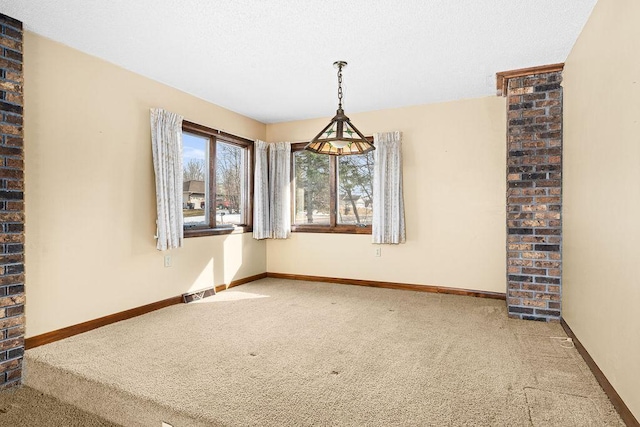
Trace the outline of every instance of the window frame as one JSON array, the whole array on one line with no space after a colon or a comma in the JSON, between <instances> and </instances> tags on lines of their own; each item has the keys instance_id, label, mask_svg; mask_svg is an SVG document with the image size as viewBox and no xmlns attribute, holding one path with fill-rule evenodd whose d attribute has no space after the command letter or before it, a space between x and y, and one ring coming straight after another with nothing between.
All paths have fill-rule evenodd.
<instances>
[{"instance_id":1,"label":"window frame","mask_svg":"<svg viewBox=\"0 0 640 427\"><path fill-rule=\"evenodd\" d=\"M338 224L337 220L338 214L337 186L338 186L338 156L330 155L329 168L330 225L302 224L294 225L295 215L295 160L294 162L295 152L303 151L308 142L291 143L291 176L290 180L291 184L291 228L292 232L321 233L356 234L372 234L372 225L366 225L362 226L351 224ZM373 144L373 137L366 137L367 140Z\"/></svg>"},{"instance_id":2,"label":"window frame","mask_svg":"<svg viewBox=\"0 0 640 427\"><path fill-rule=\"evenodd\" d=\"M183 227L184 238L251 232L253 223L254 171L254 141L191 122L183 120L181 131L207 138L209 142L208 172L209 176L208 189L209 193L207 202L209 220L208 224L189 227ZM216 182L216 152L217 142L222 142L240 147L247 150L245 178L247 180L246 187L246 193L243 202L246 210L245 214L246 224L221 227L217 227L216 220L216 203L217 199Z\"/></svg>"}]
</instances>

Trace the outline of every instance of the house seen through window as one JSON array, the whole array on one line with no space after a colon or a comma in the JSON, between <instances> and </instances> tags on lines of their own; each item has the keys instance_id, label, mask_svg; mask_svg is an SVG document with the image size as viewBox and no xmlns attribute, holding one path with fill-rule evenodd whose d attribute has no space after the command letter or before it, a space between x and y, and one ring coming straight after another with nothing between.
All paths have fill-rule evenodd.
<instances>
[{"instance_id":1,"label":"house seen through window","mask_svg":"<svg viewBox=\"0 0 640 427\"><path fill-rule=\"evenodd\" d=\"M190 123L185 121L183 128L183 217L186 236L228 232L237 227L251 228L251 200L252 168L253 142Z\"/></svg>"}]
</instances>

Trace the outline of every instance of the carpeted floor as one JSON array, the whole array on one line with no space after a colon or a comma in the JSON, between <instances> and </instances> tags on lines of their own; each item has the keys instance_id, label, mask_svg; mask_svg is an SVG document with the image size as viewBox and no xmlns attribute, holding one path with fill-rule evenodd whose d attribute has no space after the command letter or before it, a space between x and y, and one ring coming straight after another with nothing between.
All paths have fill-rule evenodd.
<instances>
[{"instance_id":1,"label":"carpeted floor","mask_svg":"<svg viewBox=\"0 0 640 427\"><path fill-rule=\"evenodd\" d=\"M64 403L53 397L46 395L31 388L24 386L3 391L0 395L0 426L7 427L109 427L118 426L95 415L81 410L69 404Z\"/></svg>"},{"instance_id":2,"label":"carpeted floor","mask_svg":"<svg viewBox=\"0 0 640 427\"><path fill-rule=\"evenodd\" d=\"M302 426L313 425L392 426L623 426L622 422L577 351L570 346L560 325L507 319L504 301L343 285L265 279L226 291L197 303L174 306L27 351L26 356L26 384L125 426L141 425L160 426L162 420L174 426Z\"/></svg>"}]
</instances>

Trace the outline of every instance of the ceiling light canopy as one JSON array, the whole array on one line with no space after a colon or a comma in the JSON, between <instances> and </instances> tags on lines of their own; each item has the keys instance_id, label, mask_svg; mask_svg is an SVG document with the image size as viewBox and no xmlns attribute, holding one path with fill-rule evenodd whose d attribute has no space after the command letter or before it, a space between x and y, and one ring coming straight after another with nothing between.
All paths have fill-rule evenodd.
<instances>
[{"instance_id":1,"label":"ceiling light canopy","mask_svg":"<svg viewBox=\"0 0 640 427\"><path fill-rule=\"evenodd\" d=\"M342 70L348 63L344 61L336 61L333 66L338 68L338 99L339 103L337 112L328 125L317 135L310 142L304 149L320 154L339 155L344 155L363 154L375 149L372 143L352 124L350 120L344 113L342 106L343 91L342 90Z\"/></svg>"}]
</instances>

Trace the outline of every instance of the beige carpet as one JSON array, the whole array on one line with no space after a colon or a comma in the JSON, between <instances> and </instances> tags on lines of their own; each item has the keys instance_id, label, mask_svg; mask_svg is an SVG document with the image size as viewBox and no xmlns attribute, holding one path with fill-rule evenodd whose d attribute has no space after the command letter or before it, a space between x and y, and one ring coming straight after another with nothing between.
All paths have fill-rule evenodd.
<instances>
[{"instance_id":1,"label":"beige carpet","mask_svg":"<svg viewBox=\"0 0 640 427\"><path fill-rule=\"evenodd\" d=\"M68 404L62 402L50 396L45 395L29 387L16 387L0 393L0 426L7 427L108 427L117 426L93 414L88 413Z\"/></svg>"},{"instance_id":2,"label":"beige carpet","mask_svg":"<svg viewBox=\"0 0 640 427\"><path fill-rule=\"evenodd\" d=\"M560 325L507 319L504 301L342 285L266 279L223 292L199 303L174 306L26 352L26 384L120 424L157 426L162 420L175 426L311 426L339 425L364 426L623 426L622 422L576 350L558 338L565 335Z\"/></svg>"}]
</instances>

